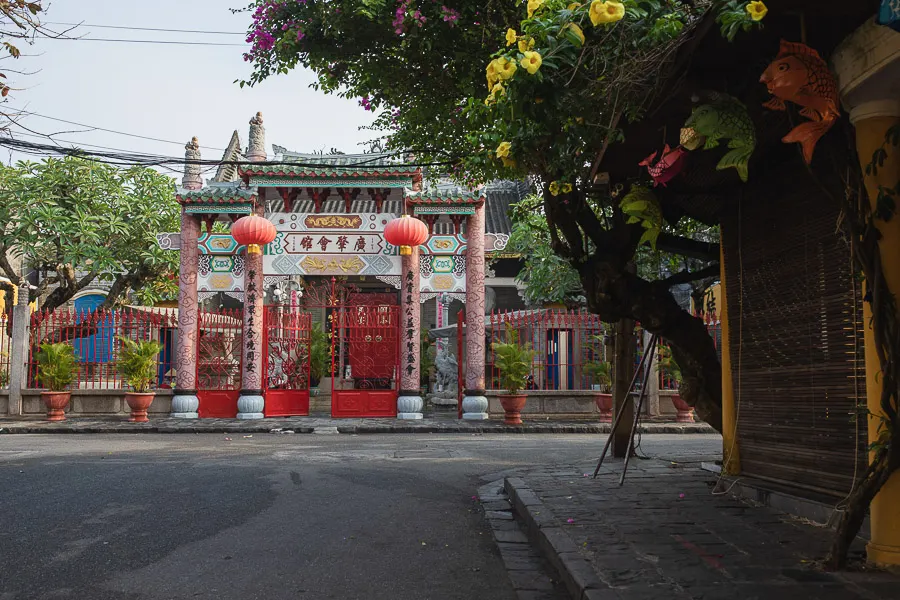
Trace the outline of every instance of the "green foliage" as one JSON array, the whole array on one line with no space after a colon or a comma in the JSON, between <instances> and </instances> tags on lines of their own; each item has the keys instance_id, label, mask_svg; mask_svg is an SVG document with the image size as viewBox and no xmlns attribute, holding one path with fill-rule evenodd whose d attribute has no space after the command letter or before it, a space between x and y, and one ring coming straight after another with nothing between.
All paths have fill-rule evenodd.
<instances>
[{"instance_id":1,"label":"green foliage","mask_svg":"<svg viewBox=\"0 0 900 600\"><path fill-rule=\"evenodd\" d=\"M0 367L0 388L7 387L9 383L9 374L8 370L9 366L8 364L4 367ZM8 354L4 352L0 352L0 359L4 359L4 360L8 358Z\"/></svg>"},{"instance_id":2,"label":"green foliage","mask_svg":"<svg viewBox=\"0 0 900 600\"><path fill-rule=\"evenodd\" d=\"M428 385L430 378L434 371L437 350L433 340L429 336L427 331L422 331L420 337L420 385Z\"/></svg>"},{"instance_id":3,"label":"green foliage","mask_svg":"<svg viewBox=\"0 0 900 600\"><path fill-rule=\"evenodd\" d=\"M47 274L39 288L31 291L33 300L53 286L56 290L44 300L43 310L60 306L93 281L112 281L112 291L106 302L110 304L120 301L129 290L138 290L141 301L150 302L177 290L178 253L159 249L155 234L180 229L180 211L174 196L172 179L148 168L138 167L124 169L77 158L50 159L38 163L22 161L15 166L0 166L0 273L16 283L21 275L9 268L9 257L21 254L29 267Z\"/></svg>"},{"instance_id":4,"label":"green foliage","mask_svg":"<svg viewBox=\"0 0 900 600\"><path fill-rule=\"evenodd\" d=\"M535 352L531 347L531 343L519 344L518 332L512 328L510 324L506 324L506 335L507 343L495 342L491 344L494 352L494 366L500 371L500 387L512 395L520 393L525 387L532 368Z\"/></svg>"},{"instance_id":5,"label":"green foliage","mask_svg":"<svg viewBox=\"0 0 900 600\"><path fill-rule=\"evenodd\" d=\"M675 381L680 385L682 382L682 375L680 367L674 359L671 350L665 346L660 346L658 354L657 370L662 372Z\"/></svg>"},{"instance_id":6,"label":"green foliage","mask_svg":"<svg viewBox=\"0 0 900 600\"><path fill-rule=\"evenodd\" d=\"M324 331L321 323L316 323L310 333L310 377L311 385L316 386L326 374L330 368L330 362L332 350L332 345L328 334Z\"/></svg>"},{"instance_id":7,"label":"green foliage","mask_svg":"<svg viewBox=\"0 0 900 600\"><path fill-rule=\"evenodd\" d=\"M550 303L569 303L583 293L579 275L569 262L559 256L551 248L549 230L541 206L542 201L539 196L531 195L512 207L510 213L512 229L506 251L518 254L523 258L523 268L515 278L525 286L523 297L526 303L531 306L540 306Z\"/></svg>"},{"instance_id":8,"label":"green foliage","mask_svg":"<svg viewBox=\"0 0 900 600\"><path fill-rule=\"evenodd\" d=\"M145 340L137 341L124 337L120 337L121 346L117 366L120 373L131 388L137 393L146 393L150 391L152 384L157 375L157 358L163 347L159 342Z\"/></svg>"},{"instance_id":9,"label":"green foliage","mask_svg":"<svg viewBox=\"0 0 900 600\"><path fill-rule=\"evenodd\" d=\"M602 361L593 361L584 365L583 370L591 379L595 383L601 386L601 389L608 390L611 383L611 367L610 363Z\"/></svg>"},{"instance_id":10,"label":"green foliage","mask_svg":"<svg viewBox=\"0 0 900 600\"><path fill-rule=\"evenodd\" d=\"M72 384L78 372L77 360L73 345L64 342L54 343L42 343L36 357L38 369L37 374L37 382L49 390L57 392L63 391Z\"/></svg>"}]
</instances>

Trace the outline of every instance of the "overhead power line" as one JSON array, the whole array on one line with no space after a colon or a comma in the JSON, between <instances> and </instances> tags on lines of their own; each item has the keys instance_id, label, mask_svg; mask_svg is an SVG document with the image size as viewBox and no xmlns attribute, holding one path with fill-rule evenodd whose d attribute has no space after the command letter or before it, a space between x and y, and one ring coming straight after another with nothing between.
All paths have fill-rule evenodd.
<instances>
[{"instance_id":1,"label":"overhead power line","mask_svg":"<svg viewBox=\"0 0 900 600\"><path fill-rule=\"evenodd\" d=\"M207 31L203 30L170 29L166 28L156 28L127 26L75 23L53 22L43 22L44 24L59 25L70 27L88 27L112 29L123 30L148 31L160 32L181 33L207 34L212 35L237 35L244 36L247 34L242 32Z\"/></svg>"},{"instance_id":2,"label":"overhead power line","mask_svg":"<svg viewBox=\"0 0 900 600\"><path fill-rule=\"evenodd\" d=\"M82 127L86 127L91 129L115 134L140 139L184 146L185 142L179 142L124 132L101 127L44 115L22 109L10 108L18 114L28 115L53 121ZM225 151L225 149L205 146L199 146L204 149L219 151Z\"/></svg>"},{"instance_id":3,"label":"overhead power line","mask_svg":"<svg viewBox=\"0 0 900 600\"><path fill-rule=\"evenodd\" d=\"M172 45L216 46L247 47L247 44L241 44L210 42L171 41L163 40L146 40L124 39L102 38L76 37L48 37L43 39L70 41L95 41L104 42L127 43L161 44Z\"/></svg>"}]
</instances>

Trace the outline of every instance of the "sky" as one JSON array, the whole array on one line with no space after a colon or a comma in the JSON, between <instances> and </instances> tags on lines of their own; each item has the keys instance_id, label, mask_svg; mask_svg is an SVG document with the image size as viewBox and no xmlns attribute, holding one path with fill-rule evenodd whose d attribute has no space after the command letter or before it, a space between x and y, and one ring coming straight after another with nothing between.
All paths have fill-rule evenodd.
<instances>
[{"instance_id":1,"label":"sky","mask_svg":"<svg viewBox=\"0 0 900 600\"><path fill-rule=\"evenodd\" d=\"M248 0L50 0L42 20L46 23L84 23L69 35L90 38L157 40L234 44L239 46L177 45L95 41L38 39L33 47L20 46L24 56L14 62L6 60L0 67L38 71L25 79L17 75L12 87L25 87L10 94L6 108L22 109L44 116L29 116L20 123L36 133L75 132L59 134L56 139L138 152L182 157L186 141L196 135L202 147L203 159L219 159L235 128L239 131L243 147L247 145L248 121L258 111L262 112L267 134L267 150L271 155L273 143L296 151L309 152L334 148L347 152L362 151L360 143L372 137L372 132L358 130L373 119L356 101L323 94L308 87L314 80L312 72L300 68L251 88L241 88L233 81L248 77L252 68L242 60L245 34L250 17L247 13L232 14L229 9L243 7ZM93 25L230 32L240 35L212 35L100 28ZM45 116L174 142L149 141L49 120ZM47 143L25 130L14 126L11 134L24 140ZM2 161L9 162L9 152L3 152Z\"/></svg>"}]
</instances>

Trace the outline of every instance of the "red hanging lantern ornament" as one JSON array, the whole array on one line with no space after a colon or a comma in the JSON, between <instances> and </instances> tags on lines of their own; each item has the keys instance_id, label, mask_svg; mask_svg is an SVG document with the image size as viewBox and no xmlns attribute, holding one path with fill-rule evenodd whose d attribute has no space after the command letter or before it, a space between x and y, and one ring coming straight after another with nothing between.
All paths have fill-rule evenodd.
<instances>
[{"instance_id":1,"label":"red hanging lantern ornament","mask_svg":"<svg viewBox=\"0 0 900 600\"><path fill-rule=\"evenodd\" d=\"M401 255L410 255L412 252L412 247L416 247L427 241L429 234L428 226L420 220L403 214L402 217L393 220L386 225L384 232L384 238L390 245L399 246Z\"/></svg>"},{"instance_id":2,"label":"red hanging lantern ornament","mask_svg":"<svg viewBox=\"0 0 900 600\"><path fill-rule=\"evenodd\" d=\"M248 254L257 254L261 253L261 246L265 246L273 241L277 234L275 227L271 222L262 217L254 215L249 215L241 218L234 223L231 228L231 232L232 236L239 245L246 245Z\"/></svg>"}]
</instances>

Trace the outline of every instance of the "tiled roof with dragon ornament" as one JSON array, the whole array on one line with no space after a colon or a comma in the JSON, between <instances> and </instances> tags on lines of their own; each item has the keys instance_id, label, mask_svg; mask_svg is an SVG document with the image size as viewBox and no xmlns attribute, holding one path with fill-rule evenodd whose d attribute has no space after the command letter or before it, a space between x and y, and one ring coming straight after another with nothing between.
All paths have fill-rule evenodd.
<instances>
[{"instance_id":1,"label":"tiled roof with dragon ornament","mask_svg":"<svg viewBox=\"0 0 900 600\"><path fill-rule=\"evenodd\" d=\"M256 187L244 187L231 183L226 185L209 185L197 190L190 190L182 188L176 189L176 200L181 204L218 204L223 205L256 203L258 196L258 191Z\"/></svg>"},{"instance_id":2,"label":"tiled roof with dragon ornament","mask_svg":"<svg viewBox=\"0 0 900 600\"><path fill-rule=\"evenodd\" d=\"M419 168L409 165L405 158L385 153L357 154L307 154L291 152L279 146L273 146L276 156L272 164L245 163L240 166L239 170L241 177L282 177L308 179L387 179L396 178L409 179L419 176L421 172Z\"/></svg>"},{"instance_id":3,"label":"tiled roof with dragon ornament","mask_svg":"<svg viewBox=\"0 0 900 600\"><path fill-rule=\"evenodd\" d=\"M457 187L447 188L438 187L440 188L430 189L419 191L415 191L408 189L404 190L404 195L407 202L413 205L477 205L485 201L486 197L485 193L480 190L473 191Z\"/></svg>"}]
</instances>

